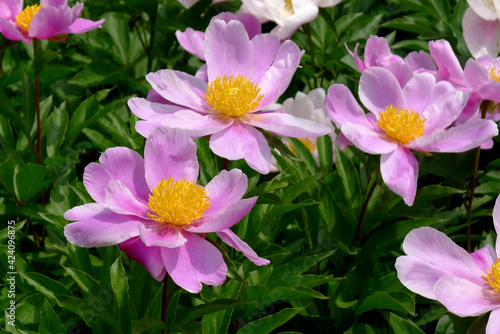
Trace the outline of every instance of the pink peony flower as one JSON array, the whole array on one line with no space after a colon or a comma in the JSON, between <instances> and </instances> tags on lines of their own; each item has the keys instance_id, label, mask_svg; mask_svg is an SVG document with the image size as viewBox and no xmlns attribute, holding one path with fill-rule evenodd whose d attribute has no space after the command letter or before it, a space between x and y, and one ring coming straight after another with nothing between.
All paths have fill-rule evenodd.
<instances>
[{"instance_id":1,"label":"pink peony flower","mask_svg":"<svg viewBox=\"0 0 500 334\"><path fill-rule=\"evenodd\" d=\"M485 334L495 334L500 332L500 260L498 254L500 247L500 237L496 242L496 252L490 244L470 254L456 244L445 234L431 227L421 227L410 232L404 239L403 248L406 255L398 257L395 265L399 279L410 290L427 298L437 300L443 304L450 312L462 317L477 316L489 311L491 311ZM493 220L496 233L500 232L500 195L496 201L493 213Z\"/></svg>"},{"instance_id":2,"label":"pink peony flower","mask_svg":"<svg viewBox=\"0 0 500 334\"><path fill-rule=\"evenodd\" d=\"M331 132L329 128L315 122L299 119L280 111L261 111L275 102L282 93L286 90L303 54L295 43L289 40L282 43L276 36L268 34L257 35L250 40L242 23L234 20L227 23L221 20L214 20L206 30L204 45L204 54L206 59L208 82L179 71L163 70L148 74L146 78L156 92L171 104L162 104L139 98L130 99L128 104L133 113L147 121L137 122L136 129L145 137L158 126L181 129L193 138L210 135L210 148L216 154L230 160L245 159L249 166L261 173L269 173L271 162L271 152L264 135L254 127L258 127L282 136L299 137L317 137Z\"/></svg>"},{"instance_id":3,"label":"pink peony flower","mask_svg":"<svg viewBox=\"0 0 500 334\"><path fill-rule=\"evenodd\" d=\"M489 55L496 58L500 52L500 2L493 0L468 0L470 8L467 9L462 20L463 31L463 35L468 48L475 59L485 55Z\"/></svg>"},{"instance_id":4,"label":"pink peony flower","mask_svg":"<svg viewBox=\"0 0 500 334\"><path fill-rule=\"evenodd\" d=\"M177 284L188 291L195 293L201 290L201 284L220 285L225 279L227 268L220 251L203 237L206 233L214 232L227 244L240 251L258 266L270 263L261 258L229 228L244 217L253 207L258 198L241 199L247 188L247 177L239 170L223 171L203 187L196 184L199 168L196 153L196 144L187 136L174 129L166 130L159 128L150 135L146 142L143 158L134 151L124 147L109 148L100 156L100 163L90 163L84 171L84 185L96 203L87 204L70 209L64 215L65 219L76 222L65 226L64 234L71 243L81 247L96 247L116 245L132 259L145 267L155 279L162 280L167 272Z\"/></svg>"},{"instance_id":5,"label":"pink peony flower","mask_svg":"<svg viewBox=\"0 0 500 334\"><path fill-rule=\"evenodd\" d=\"M346 138L359 149L370 154L381 154L380 170L384 181L389 188L402 197L407 205L412 205L415 199L418 171L418 163L410 150L437 152L462 152L478 146L499 133L496 124L489 120L476 119L459 126L448 128L460 114L466 103L469 94L457 90L447 81L436 82L435 77L428 73L418 73L401 89L397 78L388 70L381 67L373 67L362 72L359 88L360 100L371 113L366 114L356 101L347 87L339 84L332 85L328 90L326 106L330 116Z\"/></svg>"},{"instance_id":6,"label":"pink peony flower","mask_svg":"<svg viewBox=\"0 0 500 334\"><path fill-rule=\"evenodd\" d=\"M29 44L35 38L41 40L47 39L57 42L65 40L68 34L83 33L100 27L105 20L103 19L96 22L90 20L78 18L83 8L83 4L78 2L73 7L69 7L66 0L42 0L40 5L27 6L23 11L23 0L0 0L0 32L7 38L14 41L23 41Z\"/></svg>"}]
</instances>

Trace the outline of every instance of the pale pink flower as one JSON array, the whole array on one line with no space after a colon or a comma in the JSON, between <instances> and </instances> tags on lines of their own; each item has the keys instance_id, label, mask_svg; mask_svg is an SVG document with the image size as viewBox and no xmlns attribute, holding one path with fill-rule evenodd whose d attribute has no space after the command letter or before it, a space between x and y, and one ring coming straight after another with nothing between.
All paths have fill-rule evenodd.
<instances>
[{"instance_id":1,"label":"pale pink flower","mask_svg":"<svg viewBox=\"0 0 500 334\"><path fill-rule=\"evenodd\" d=\"M19 41L23 41L29 44L35 38L41 40L48 39L56 42L65 40L68 34L84 33L100 27L105 20L103 19L96 22L86 19L78 18L83 8L83 4L78 2L73 7L69 7L66 0L41 0L40 5L27 6L23 11L23 0L0 0L0 33L10 40Z\"/></svg>"},{"instance_id":2,"label":"pale pink flower","mask_svg":"<svg viewBox=\"0 0 500 334\"><path fill-rule=\"evenodd\" d=\"M241 199L247 188L247 177L239 170L223 171L215 177L204 187L196 185L199 167L196 155L196 144L187 136L174 129L167 130L159 128L150 135L145 144L144 159L136 152L124 147L109 148L100 156L100 163L91 163L85 169L83 182L90 195L97 203L87 204L70 209L64 215L65 219L76 222L65 226L64 234L71 243L81 247L96 247L116 245L132 259L145 267L156 280L162 280L167 272L175 283L190 292L199 292L203 284L220 285L225 281L227 267L219 250L204 238L206 233L214 232L228 245L240 251L257 265L264 265L270 262L261 258L229 228L243 218L253 207L258 198Z\"/></svg>"},{"instance_id":3,"label":"pale pink flower","mask_svg":"<svg viewBox=\"0 0 500 334\"><path fill-rule=\"evenodd\" d=\"M499 257L500 243L500 238L496 238L496 252L490 244L470 254L456 244L445 234L431 227L421 227L410 232L405 238L403 244L403 249L406 255L398 257L395 265L399 280L410 290L427 298L437 300L443 304L449 311L461 317L476 316L491 311L486 329L486 334L495 334L500 333L500 261ZM494 227L498 235L500 231L500 197L498 197L493 212Z\"/></svg>"},{"instance_id":4,"label":"pale pink flower","mask_svg":"<svg viewBox=\"0 0 500 334\"><path fill-rule=\"evenodd\" d=\"M467 9L462 20L463 31L463 35L468 48L475 59L488 54L493 57L497 57L500 51L500 1L496 0L468 0L470 8Z\"/></svg>"}]
</instances>

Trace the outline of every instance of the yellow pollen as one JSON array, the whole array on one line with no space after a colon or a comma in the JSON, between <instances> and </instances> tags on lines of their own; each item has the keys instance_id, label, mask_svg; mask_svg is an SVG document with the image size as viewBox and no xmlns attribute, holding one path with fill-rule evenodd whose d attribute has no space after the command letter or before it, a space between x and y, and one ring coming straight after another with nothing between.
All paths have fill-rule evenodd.
<instances>
[{"instance_id":1,"label":"yellow pollen","mask_svg":"<svg viewBox=\"0 0 500 334\"><path fill-rule=\"evenodd\" d=\"M379 113L380 118L376 124L385 132L388 137L402 144L406 144L423 135L425 130L424 124L426 119L422 119L419 114L419 113L413 110L410 114L407 109L399 109L399 106L390 105L390 106L385 107L385 111Z\"/></svg>"},{"instance_id":2,"label":"yellow pollen","mask_svg":"<svg viewBox=\"0 0 500 334\"><path fill-rule=\"evenodd\" d=\"M219 76L214 80L209 82L205 96L206 102L212 107L212 111L221 115L229 117L237 118L242 116L258 107L263 96L259 94L260 90L254 83L245 77L239 75L235 78L232 74L228 79L225 74L223 77Z\"/></svg>"},{"instance_id":3,"label":"yellow pollen","mask_svg":"<svg viewBox=\"0 0 500 334\"><path fill-rule=\"evenodd\" d=\"M180 226L191 223L193 221L201 218L204 212L209 208L210 204L205 188L185 179L175 181L171 176L168 180L163 179L158 183L157 187L152 190L153 195L149 195L148 208L155 213L147 215L154 220L162 223Z\"/></svg>"},{"instance_id":4,"label":"yellow pollen","mask_svg":"<svg viewBox=\"0 0 500 334\"><path fill-rule=\"evenodd\" d=\"M32 20L35 14L41 9L43 5L34 5L32 6L28 6L16 16L16 24L27 33L28 33L30 26Z\"/></svg>"},{"instance_id":5,"label":"yellow pollen","mask_svg":"<svg viewBox=\"0 0 500 334\"><path fill-rule=\"evenodd\" d=\"M492 265L491 272L489 268L487 268L487 271L488 275L483 275L483 277L487 280L486 283L490 285L493 289L495 292L500 293L500 259L498 259L495 264L494 262Z\"/></svg>"},{"instance_id":6,"label":"yellow pollen","mask_svg":"<svg viewBox=\"0 0 500 334\"><path fill-rule=\"evenodd\" d=\"M288 18L295 14L293 7L292 0L284 0L285 4L284 9L284 13L287 19Z\"/></svg>"},{"instance_id":7,"label":"yellow pollen","mask_svg":"<svg viewBox=\"0 0 500 334\"><path fill-rule=\"evenodd\" d=\"M490 77L490 79L496 81L500 82L500 70L496 70L498 69L495 67L491 68L488 69L488 70Z\"/></svg>"},{"instance_id":8,"label":"yellow pollen","mask_svg":"<svg viewBox=\"0 0 500 334\"><path fill-rule=\"evenodd\" d=\"M316 150L317 145L309 139L307 138L296 138L300 141L304 144L304 145L311 153ZM293 148L291 144L292 143L288 143L289 148L292 153L296 155L298 155Z\"/></svg>"}]
</instances>

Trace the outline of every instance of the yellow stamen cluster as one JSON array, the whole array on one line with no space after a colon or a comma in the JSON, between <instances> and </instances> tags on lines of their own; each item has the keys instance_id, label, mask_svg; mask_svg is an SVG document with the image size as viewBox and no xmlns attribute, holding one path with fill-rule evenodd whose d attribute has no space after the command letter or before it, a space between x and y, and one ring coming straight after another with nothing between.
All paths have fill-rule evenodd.
<instances>
[{"instance_id":1,"label":"yellow stamen cluster","mask_svg":"<svg viewBox=\"0 0 500 334\"><path fill-rule=\"evenodd\" d=\"M307 138L297 138L298 140L302 142L307 149L312 153L315 149L316 150L317 145L309 139ZM288 145L290 150L293 154L297 155L290 142Z\"/></svg>"},{"instance_id":2,"label":"yellow stamen cluster","mask_svg":"<svg viewBox=\"0 0 500 334\"><path fill-rule=\"evenodd\" d=\"M162 179L149 197L148 207L154 214L147 213L149 217L158 222L180 226L191 223L193 221L201 218L204 212L209 208L210 204L205 188L185 179L175 181L171 176L168 180Z\"/></svg>"},{"instance_id":3,"label":"yellow stamen cluster","mask_svg":"<svg viewBox=\"0 0 500 334\"><path fill-rule=\"evenodd\" d=\"M495 292L500 293L500 260L499 258L496 262L492 264L491 272L489 268L487 270L488 275L483 275L483 276L487 281L486 283L490 285L493 289Z\"/></svg>"},{"instance_id":4,"label":"yellow stamen cluster","mask_svg":"<svg viewBox=\"0 0 500 334\"><path fill-rule=\"evenodd\" d=\"M16 24L27 33L28 33L30 26L32 20L35 14L41 9L43 5L34 5L32 6L28 6L16 16Z\"/></svg>"},{"instance_id":5,"label":"yellow stamen cluster","mask_svg":"<svg viewBox=\"0 0 500 334\"><path fill-rule=\"evenodd\" d=\"M380 117L377 124L386 134L389 138L402 144L406 144L423 135L425 130L424 124L426 119L422 119L419 114L419 113L413 110L410 114L407 109L399 109L399 106L390 105L390 106L385 107L385 111L380 112Z\"/></svg>"},{"instance_id":6,"label":"yellow stamen cluster","mask_svg":"<svg viewBox=\"0 0 500 334\"><path fill-rule=\"evenodd\" d=\"M490 79L496 81L500 82L500 70L496 70L498 69L495 67L491 67L493 68L489 68L488 70L490 77Z\"/></svg>"},{"instance_id":7,"label":"yellow stamen cluster","mask_svg":"<svg viewBox=\"0 0 500 334\"><path fill-rule=\"evenodd\" d=\"M292 0L284 0L285 3L284 10L285 17L288 18L293 15L295 14L292 2Z\"/></svg>"},{"instance_id":8,"label":"yellow stamen cluster","mask_svg":"<svg viewBox=\"0 0 500 334\"><path fill-rule=\"evenodd\" d=\"M236 118L244 116L247 112L252 111L258 107L263 96L259 94L260 90L252 81L241 75L236 76L232 75L228 78L225 74L223 77L219 76L214 80L209 82L205 99L208 104L213 108L212 111L223 116Z\"/></svg>"}]
</instances>

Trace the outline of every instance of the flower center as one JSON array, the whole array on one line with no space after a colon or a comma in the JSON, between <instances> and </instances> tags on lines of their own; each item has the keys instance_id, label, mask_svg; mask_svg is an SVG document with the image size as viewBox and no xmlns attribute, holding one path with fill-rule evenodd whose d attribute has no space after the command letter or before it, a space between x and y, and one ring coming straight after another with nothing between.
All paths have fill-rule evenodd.
<instances>
[{"instance_id":1,"label":"flower center","mask_svg":"<svg viewBox=\"0 0 500 334\"><path fill-rule=\"evenodd\" d=\"M302 142L307 149L312 153L315 149L316 150L317 145L309 139L307 138L297 138L298 140ZM294 147L290 144L292 143L288 143L288 146L290 150L293 154L298 155L293 148Z\"/></svg>"},{"instance_id":2,"label":"flower center","mask_svg":"<svg viewBox=\"0 0 500 334\"><path fill-rule=\"evenodd\" d=\"M500 258L496 261L497 262L492 264L491 272L489 268L487 268L487 271L488 275L483 275L483 276L487 281L486 283L490 285L493 289L495 292L500 293Z\"/></svg>"},{"instance_id":3,"label":"flower center","mask_svg":"<svg viewBox=\"0 0 500 334\"><path fill-rule=\"evenodd\" d=\"M425 130L424 124L426 119L421 118L418 112L413 111L409 114L408 109L399 109L399 106L390 105L390 106L385 107L385 111L380 112L380 118L376 124L386 133L388 137L402 144L405 144L423 135Z\"/></svg>"},{"instance_id":4,"label":"flower center","mask_svg":"<svg viewBox=\"0 0 500 334\"><path fill-rule=\"evenodd\" d=\"M500 70L496 70L498 69L495 67L491 67L493 68L488 68L489 76L490 74L490 79L496 81L500 82Z\"/></svg>"},{"instance_id":5,"label":"flower center","mask_svg":"<svg viewBox=\"0 0 500 334\"><path fill-rule=\"evenodd\" d=\"M283 0L285 1L284 12L286 18L288 18L293 15L295 14L294 11L293 7L292 0Z\"/></svg>"},{"instance_id":6,"label":"flower center","mask_svg":"<svg viewBox=\"0 0 500 334\"><path fill-rule=\"evenodd\" d=\"M157 187L152 190L153 195L149 195L148 207L154 214L147 213L149 217L158 222L180 226L191 223L193 221L201 218L204 212L209 208L210 204L205 188L185 179L175 181L171 176L168 180L163 179L158 183Z\"/></svg>"},{"instance_id":7,"label":"flower center","mask_svg":"<svg viewBox=\"0 0 500 334\"><path fill-rule=\"evenodd\" d=\"M212 108L212 110L225 116L238 118L255 109L259 104L264 95L259 95L260 89L254 83L245 77L239 75L235 78L232 74L228 79L225 74L223 77L219 76L214 80L209 82L205 96L205 100Z\"/></svg>"},{"instance_id":8,"label":"flower center","mask_svg":"<svg viewBox=\"0 0 500 334\"><path fill-rule=\"evenodd\" d=\"M16 24L27 33L28 33L30 25L34 15L41 9L43 5L41 4L42 5L38 5L28 6L16 16Z\"/></svg>"}]
</instances>

